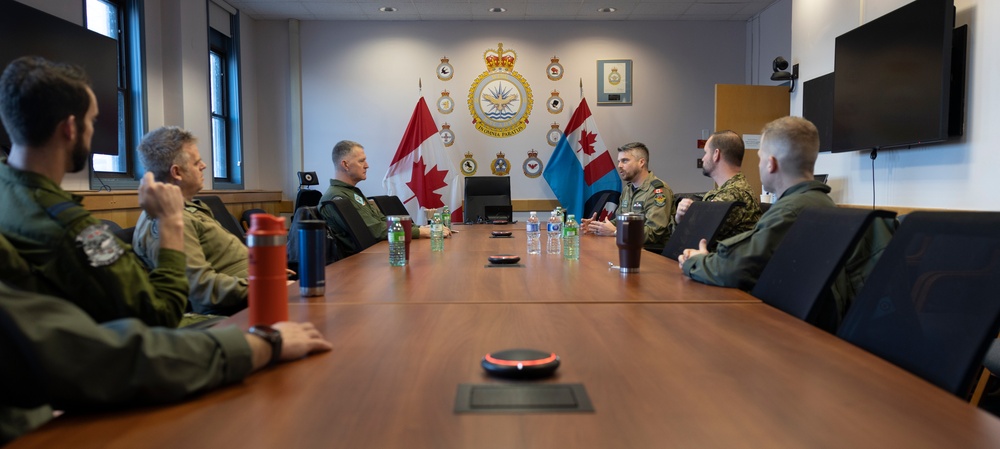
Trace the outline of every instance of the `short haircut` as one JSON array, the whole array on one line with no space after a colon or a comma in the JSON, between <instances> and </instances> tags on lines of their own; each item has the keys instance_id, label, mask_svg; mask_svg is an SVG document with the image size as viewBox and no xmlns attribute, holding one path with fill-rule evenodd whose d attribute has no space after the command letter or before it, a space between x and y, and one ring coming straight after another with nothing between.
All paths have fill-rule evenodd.
<instances>
[{"instance_id":1,"label":"short haircut","mask_svg":"<svg viewBox=\"0 0 1000 449\"><path fill-rule=\"evenodd\" d=\"M745 148L743 140L741 136L735 132L730 130L724 130L713 133L709 138L711 145L710 150L718 149L724 161L736 167L740 167L744 158Z\"/></svg>"},{"instance_id":2,"label":"short haircut","mask_svg":"<svg viewBox=\"0 0 1000 449\"><path fill-rule=\"evenodd\" d=\"M49 140L60 122L73 114L78 128L83 128L85 115L90 107L89 81L83 69L77 66L55 63L37 56L28 56L16 59L7 66L0 78L0 117L13 143L28 146L40 146Z\"/></svg>"},{"instance_id":3,"label":"short haircut","mask_svg":"<svg viewBox=\"0 0 1000 449\"><path fill-rule=\"evenodd\" d=\"M151 131L144 136L138 147L141 162L147 171L152 172L156 180L162 182L172 182L170 175L170 170L173 165L183 163L182 159L187 157L183 150L184 146L197 141L196 137L188 131L176 126L167 126Z\"/></svg>"},{"instance_id":4,"label":"short haircut","mask_svg":"<svg viewBox=\"0 0 1000 449\"><path fill-rule=\"evenodd\" d=\"M332 151L332 160L335 167L339 170L340 168L340 162L342 161L352 152L353 148L358 147L363 149L363 146L356 142L347 140L342 140L335 145Z\"/></svg>"},{"instance_id":5,"label":"short haircut","mask_svg":"<svg viewBox=\"0 0 1000 449\"><path fill-rule=\"evenodd\" d=\"M786 116L773 121L764 126L762 133L762 142L766 142L769 153L779 161L779 169L783 172L796 175L812 175L819 148L819 138L817 128L808 120L801 117Z\"/></svg>"},{"instance_id":6,"label":"short haircut","mask_svg":"<svg viewBox=\"0 0 1000 449\"><path fill-rule=\"evenodd\" d=\"M618 148L618 152L631 152L639 159L645 160L648 167L649 159L649 152L645 144L638 142L632 142L624 145Z\"/></svg>"}]
</instances>

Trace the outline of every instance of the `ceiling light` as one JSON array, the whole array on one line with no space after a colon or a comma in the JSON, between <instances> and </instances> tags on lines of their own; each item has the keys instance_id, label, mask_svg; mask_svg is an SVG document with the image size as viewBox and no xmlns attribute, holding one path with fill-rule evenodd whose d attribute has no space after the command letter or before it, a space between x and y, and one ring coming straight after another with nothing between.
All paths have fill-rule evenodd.
<instances>
[{"instance_id":1,"label":"ceiling light","mask_svg":"<svg viewBox=\"0 0 1000 449\"><path fill-rule=\"evenodd\" d=\"M500 7L492 7L494 8L490 8L489 11L495 13L503 13L507 11L506 8Z\"/></svg>"},{"instance_id":2,"label":"ceiling light","mask_svg":"<svg viewBox=\"0 0 1000 449\"><path fill-rule=\"evenodd\" d=\"M385 12L389 13L397 11L397 8L393 7L380 7L379 10L381 12Z\"/></svg>"},{"instance_id":3,"label":"ceiling light","mask_svg":"<svg viewBox=\"0 0 1000 449\"><path fill-rule=\"evenodd\" d=\"M596 11L603 13L611 13L616 12L617 9L613 7L603 7L605 8L600 8Z\"/></svg>"}]
</instances>

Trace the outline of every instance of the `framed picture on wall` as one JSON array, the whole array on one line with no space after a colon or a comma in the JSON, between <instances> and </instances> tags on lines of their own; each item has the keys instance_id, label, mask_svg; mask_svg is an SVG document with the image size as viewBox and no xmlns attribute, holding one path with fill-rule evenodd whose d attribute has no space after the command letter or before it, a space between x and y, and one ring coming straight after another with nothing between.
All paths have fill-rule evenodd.
<instances>
[{"instance_id":1,"label":"framed picture on wall","mask_svg":"<svg viewBox=\"0 0 1000 449\"><path fill-rule=\"evenodd\" d=\"M632 102L632 60L618 59L620 60L597 60L597 84L598 88L597 103L599 105L628 104L629 106Z\"/></svg>"}]
</instances>

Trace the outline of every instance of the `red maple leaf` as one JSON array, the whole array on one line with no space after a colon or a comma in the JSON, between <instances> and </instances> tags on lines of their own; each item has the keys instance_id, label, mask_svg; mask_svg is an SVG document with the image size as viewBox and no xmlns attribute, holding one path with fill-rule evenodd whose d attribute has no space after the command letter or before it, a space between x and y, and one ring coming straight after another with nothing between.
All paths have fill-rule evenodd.
<instances>
[{"instance_id":1,"label":"red maple leaf","mask_svg":"<svg viewBox=\"0 0 1000 449\"><path fill-rule=\"evenodd\" d=\"M447 186L445 179L448 172L444 171L438 170L436 165L432 167L428 170L421 157L414 162L410 180L407 185L417 198L418 204L426 208L439 208L444 206L441 194L435 193L436 190ZM412 198L405 200L408 202Z\"/></svg>"},{"instance_id":2,"label":"red maple leaf","mask_svg":"<svg viewBox=\"0 0 1000 449\"><path fill-rule=\"evenodd\" d=\"M581 147L578 151L583 151L587 155L593 155L596 151L594 148L594 144L596 141L596 133L592 133L586 130L582 130L581 137L579 143Z\"/></svg>"}]
</instances>

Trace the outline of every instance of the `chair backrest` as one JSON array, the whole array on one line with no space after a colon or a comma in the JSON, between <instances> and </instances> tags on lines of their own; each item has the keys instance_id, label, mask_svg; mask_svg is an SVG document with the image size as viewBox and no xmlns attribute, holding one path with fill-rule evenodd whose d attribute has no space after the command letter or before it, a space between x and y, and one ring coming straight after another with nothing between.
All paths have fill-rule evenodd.
<instances>
[{"instance_id":1,"label":"chair backrest","mask_svg":"<svg viewBox=\"0 0 1000 449\"><path fill-rule=\"evenodd\" d=\"M349 233L355 246L359 252L373 245L377 242L375 238L364 222L360 214L355 208L351 201L343 197L335 196L331 201L325 202L322 205L331 204L343 222L347 225L349 229L343 230Z\"/></svg>"},{"instance_id":2,"label":"chair backrest","mask_svg":"<svg viewBox=\"0 0 1000 449\"><path fill-rule=\"evenodd\" d=\"M215 219L227 230L238 237L245 242L245 234L241 225L225 206L221 199L217 196L213 195L200 195L193 198L201 201L209 207Z\"/></svg>"},{"instance_id":3,"label":"chair backrest","mask_svg":"<svg viewBox=\"0 0 1000 449\"><path fill-rule=\"evenodd\" d=\"M115 231L114 230L114 234L121 240L130 245L133 243L133 239L135 228L134 226L132 227L122 229L121 228Z\"/></svg>"},{"instance_id":4,"label":"chair backrest","mask_svg":"<svg viewBox=\"0 0 1000 449\"><path fill-rule=\"evenodd\" d=\"M609 191L603 191L594 197L594 201L587 201L583 218L591 218L596 212L598 220L604 220L608 214L609 215L613 216L617 207L606 214L604 212L606 207L609 202L617 205L620 198L620 192L608 190Z\"/></svg>"},{"instance_id":5,"label":"chair backrest","mask_svg":"<svg viewBox=\"0 0 1000 449\"><path fill-rule=\"evenodd\" d=\"M268 213L265 210L257 208L245 210L242 214L240 222L242 228L245 232L249 232L251 224L251 216L255 214L264 214Z\"/></svg>"},{"instance_id":6,"label":"chair backrest","mask_svg":"<svg viewBox=\"0 0 1000 449\"><path fill-rule=\"evenodd\" d=\"M807 208L802 211L779 244L761 274L751 293L766 303L801 319L831 332L836 330L840 315L836 304L830 296L830 288L836 276L842 269L849 255L876 217L893 218L894 212L863 209L829 207L831 208Z\"/></svg>"},{"instance_id":7,"label":"chair backrest","mask_svg":"<svg viewBox=\"0 0 1000 449\"><path fill-rule=\"evenodd\" d=\"M1000 301L996 298L1000 287L1000 212L912 212L900 226L848 312L838 332L840 337L885 359L963 398L968 394L988 348L1000 330Z\"/></svg>"},{"instance_id":8,"label":"chair backrest","mask_svg":"<svg viewBox=\"0 0 1000 449\"><path fill-rule=\"evenodd\" d=\"M122 228L118 223L108 219L100 219L101 222L107 226L108 231L110 231L113 233L121 230Z\"/></svg>"},{"instance_id":9,"label":"chair backrest","mask_svg":"<svg viewBox=\"0 0 1000 449\"><path fill-rule=\"evenodd\" d=\"M378 196L373 196L368 198L373 200L384 215L410 215L410 212L406 208L401 200L397 196L391 195L382 195Z\"/></svg>"},{"instance_id":10,"label":"chair backrest","mask_svg":"<svg viewBox=\"0 0 1000 449\"><path fill-rule=\"evenodd\" d=\"M714 244L716 236L731 211L738 202L717 202L695 201L691 205L681 221L677 225L661 253L665 257L676 260L679 255L683 253L684 249L693 248L698 248L701 239L706 239L710 246Z\"/></svg>"},{"instance_id":11,"label":"chair backrest","mask_svg":"<svg viewBox=\"0 0 1000 449\"><path fill-rule=\"evenodd\" d=\"M301 207L306 206L314 207L318 206L323 195L319 190L300 189L296 195L293 211Z\"/></svg>"},{"instance_id":12,"label":"chair backrest","mask_svg":"<svg viewBox=\"0 0 1000 449\"><path fill-rule=\"evenodd\" d=\"M760 204L761 211L762 213L766 213L770 208L772 205L772 203L762 202Z\"/></svg>"}]
</instances>

